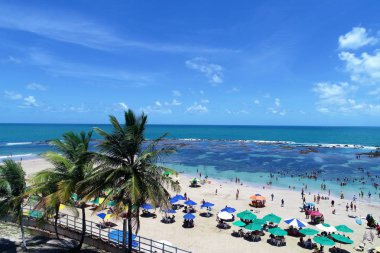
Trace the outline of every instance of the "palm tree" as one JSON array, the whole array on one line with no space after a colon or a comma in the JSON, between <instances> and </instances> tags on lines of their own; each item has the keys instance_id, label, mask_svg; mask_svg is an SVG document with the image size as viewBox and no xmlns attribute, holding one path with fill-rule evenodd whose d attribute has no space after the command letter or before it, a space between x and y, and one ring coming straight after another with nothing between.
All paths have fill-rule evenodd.
<instances>
[{"instance_id":1,"label":"palm tree","mask_svg":"<svg viewBox=\"0 0 380 253\"><path fill-rule=\"evenodd\" d=\"M26 188L25 173L20 163L17 163L11 159L3 160L3 165L0 165L0 215L4 215L11 214L16 222L20 225L21 232L22 236L22 246L26 249L26 244L23 223L23 202L25 195Z\"/></svg>"},{"instance_id":2,"label":"palm tree","mask_svg":"<svg viewBox=\"0 0 380 253\"><path fill-rule=\"evenodd\" d=\"M90 172L92 168L92 164L89 160L85 159L89 146L92 134L92 130L88 133L82 132L78 134L71 132L63 134L63 140L56 139L51 142L58 152L49 151L43 155L53 166L54 168L41 171L36 174L32 180L34 193L40 193L43 197L40 204L45 207L55 211L55 229L57 235L57 222L59 207L61 203L71 203L71 197L74 192L81 199L85 196L77 190L78 183L84 180ZM82 216L82 232L80 242L76 249L79 250L82 246L84 239L86 229L85 212L85 203L80 201L78 206L81 210Z\"/></svg>"},{"instance_id":3,"label":"palm tree","mask_svg":"<svg viewBox=\"0 0 380 253\"><path fill-rule=\"evenodd\" d=\"M113 200L116 204L115 209L115 213L119 215L122 214L128 219L128 252L132 252L132 220L136 224L135 228L136 234L139 229L139 207L144 203L148 201L157 206L167 206L170 195L166 187L179 192L179 184L169 177L164 177L163 172L168 169L157 164L161 156L169 154L175 151L172 147L165 147L157 148L157 144L167 135L164 135L146 144L144 134L147 120L147 116L144 113L137 118L131 109L124 113L125 122L122 126L114 116L110 116L110 121L114 130L110 133L95 127L95 131L104 138L104 141L98 145L100 153L93 153L92 157L96 166L92 174L82 182L80 188L88 195L87 198L101 194L105 189L109 190L103 203L100 208L104 207L108 200Z\"/></svg>"}]
</instances>

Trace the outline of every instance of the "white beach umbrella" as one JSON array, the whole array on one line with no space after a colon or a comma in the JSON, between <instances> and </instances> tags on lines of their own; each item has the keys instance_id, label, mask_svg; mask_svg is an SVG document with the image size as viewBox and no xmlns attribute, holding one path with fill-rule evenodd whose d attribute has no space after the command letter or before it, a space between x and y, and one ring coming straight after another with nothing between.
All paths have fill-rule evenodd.
<instances>
[{"instance_id":1,"label":"white beach umbrella","mask_svg":"<svg viewBox=\"0 0 380 253\"><path fill-rule=\"evenodd\" d=\"M225 211L220 212L218 214L218 218L225 220L229 220L232 219L233 216L231 216L233 215Z\"/></svg>"},{"instance_id":2,"label":"white beach umbrella","mask_svg":"<svg viewBox=\"0 0 380 253\"><path fill-rule=\"evenodd\" d=\"M324 223L316 225L317 228L322 231L329 232L335 232L337 231L335 227L326 223Z\"/></svg>"}]
</instances>

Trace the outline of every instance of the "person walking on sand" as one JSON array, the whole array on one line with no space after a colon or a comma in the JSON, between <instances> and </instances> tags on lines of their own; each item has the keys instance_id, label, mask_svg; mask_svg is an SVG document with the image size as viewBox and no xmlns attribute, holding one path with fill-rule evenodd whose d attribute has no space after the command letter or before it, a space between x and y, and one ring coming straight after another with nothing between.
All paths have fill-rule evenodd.
<instances>
[{"instance_id":1,"label":"person walking on sand","mask_svg":"<svg viewBox=\"0 0 380 253\"><path fill-rule=\"evenodd\" d=\"M284 207L284 199L281 199L281 207Z\"/></svg>"},{"instance_id":2,"label":"person walking on sand","mask_svg":"<svg viewBox=\"0 0 380 253\"><path fill-rule=\"evenodd\" d=\"M218 191L216 188L215 193L216 196L218 192Z\"/></svg>"},{"instance_id":3,"label":"person walking on sand","mask_svg":"<svg viewBox=\"0 0 380 253\"><path fill-rule=\"evenodd\" d=\"M239 194L239 189L237 189L236 196L236 200L238 200Z\"/></svg>"},{"instance_id":4,"label":"person walking on sand","mask_svg":"<svg viewBox=\"0 0 380 253\"><path fill-rule=\"evenodd\" d=\"M272 192L271 197L272 202L274 198L274 194Z\"/></svg>"},{"instance_id":5,"label":"person walking on sand","mask_svg":"<svg viewBox=\"0 0 380 253\"><path fill-rule=\"evenodd\" d=\"M335 201L333 200L331 200L331 207L335 207L334 206Z\"/></svg>"}]
</instances>

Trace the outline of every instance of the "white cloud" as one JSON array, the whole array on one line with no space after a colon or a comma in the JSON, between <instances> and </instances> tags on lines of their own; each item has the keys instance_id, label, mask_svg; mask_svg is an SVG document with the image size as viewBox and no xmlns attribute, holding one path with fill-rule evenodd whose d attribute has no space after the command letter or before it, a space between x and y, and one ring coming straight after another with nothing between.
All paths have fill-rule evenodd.
<instances>
[{"instance_id":1,"label":"white cloud","mask_svg":"<svg viewBox=\"0 0 380 253\"><path fill-rule=\"evenodd\" d=\"M172 93L172 95L176 97L180 97L182 95L180 91L178 90L173 90Z\"/></svg>"},{"instance_id":2,"label":"white cloud","mask_svg":"<svg viewBox=\"0 0 380 253\"><path fill-rule=\"evenodd\" d=\"M169 106L178 106L182 104L181 102L176 99L171 100L173 101L168 102L164 102L164 105Z\"/></svg>"},{"instance_id":3,"label":"white cloud","mask_svg":"<svg viewBox=\"0 0 380 253\"><path fill-rule=\"evenodd\" d=\"M348 52L342 52L338 55L340 59L345 62L345 68L350 73L351 80L362 83L380 84L380 50L378 50L372 55L367 53L363 53L358 58L355 54Z\"/></svg>"},{"instance_id":4,"label":"white cloud","mask_svg":"<svg viewBox=\"0 0 380 253\"><path fill-rule=\"evenodd\" d=\"M377 43L377 39L373 37L369 37L367 32L365 28L361 27L354 27L351 31L339 37L339 47L342 49L357 49L364 46L368 45L372 45L376 43Z\"/></svg>"},{"instance_id":5,"label":"white cloud","mask_svg":"<svg viewBox=\"0 0 380 253\"><path fill-rule=\"evenodd\" d=\"M4 91L4 95L7 99L14 100L19 100L23 98L24 97L20 94L12 91Z\"/></svg>"},{"instance_id":6,"label":"white cloud","mask_svg":"<svg viewBox=\"0 0 380 253\"><path fill-rule=\"evenodd\" d=\"M380 96L380 87L378 88L376 88L376 89L369 92L368 93L369 95L376 96Z\"/></svg>"},{"instance_id":7,"label":"white cloud","mask_svg":"<svg viewBox=\"0 0 380 253\"><path fill-rule=\"evenodd\" d=\"M250 114L249 113L248 111L243 109L244 110L232 111L228 109L224 110L226 111L226 113L233 115Z\"/></svg>"},{"instance_id":8,"label":"white cloud","mask_svg":"<svg viewBox=\"0 0 380 253\"><path fill-rule=\"evenodd\" d=\"M197 57L190 60L187 60L185 63L188 68L198 71L204 74L212 85L217 85L223 82L223 67L219 65L210 63L204 58L202 57Z\"/></svg>"},{"instance_id":9,"label":"white cloud","mask_svg":"<svg viewBox=\"0 0 380 253\"><path fill-rule=\"evenodd\" d=\"M37 101L34 96L26 96L28 97L24 97L24 106L27 107L36 107L38 106Z\"/></svg>"},{"instance_id":10,"label":"white cloud","mask_svg":"<svg viewBox=\"0 0 380 253\"><path fill-rule=\"evenodd\" d=\"M27 85L26 88L30 90L34 90L45 91L46 89L46 87L44 85L36 83L31 83Z\"/></svg>"},{"instance_id":11,"label":"white cloud","mask_svg":"<svg viewBox=\"0 0 380 253\"><path fill-rule=\"evenodd\" d=\"M260 103L261 102L257 99L255 99L254 102L255 105L259 105Z\"/></svg>"},{"instance_id":12,"label":"white cloud","mask_svg":"<svg viewBox=\"0 0 380 253\"><path fill-rule=\"evenodd\" d=\"M79 106L70 106L69 109L71 111L81 113L85 113L90 111L90 109L85 107L83 104Z\"/></svg>"},{"instance_id":13,"label":"white cloud","mask_svg":"<svg viewBox=\"0 0 380 253\"><path fill-rule=\"evenodd\" d=\"M287 112L284 110L279 109L281 108L276 108L270 107L266 109L268 110L267 111L272 114L283 116L286 115Z\"/></svg>"},{"instance_id":14,"label":"white cloud","mask_svg":"<svg viewBox=\"0 0 380 253\"><path fill-rule=\"evenodd\" d=\"M204 95L204 91L202 90L201 90L198 92L202 95Z\"/></svg>"},{"instance_id":15,"label":"white cloud","mask_svg":"<svg viewBox=\"0 0 380 253\"><path fill-rule=\"evenodd\" d=\"M68 12L51 8L45 11L43 9L29 8L25 6L15 5L15 6L0 4L0 27L2 28L26 32L57 41L79 45L85 47L107 51L116 50L122 50L126 48L135 48L145 50L174 53L187 52L205 53L226 52L238 52L237 50L233 50L221 48L213 48L201 46L195 46L183 44L173 44L145 41L129 39L130 35L124 36L114 30L99 23L95 22L88 17L83 17L70 11Z\"/></svg>"},{"instance_id":16,"label":"white cloud","mask_svg":"<svg viewBox=\"0 0 380 253\"><path fill-rule=\"evenodd\" d=\"M119 105L121 109L126 110L128 110L128 105L123 102L119 102L118 105Z\"/></svg>"},{"instance_id":17,"label":"white cloud","mask_svg":"<svg viewBox=\"0 0 380 253\"><path fill-rule=\"evenodd\" d=\"M233 87L233 88L227 91L227 93L232 93L241 91L240 90L240 89L236 87Z\"/></svg>"},{"instance_id":18,"label":"white cloud","mask_svg":"<svg viewBox=\"0 0 380 253\"><path fill-rule=\"evenodd\" d=\"M281 103L280 105L280 99L279 98L275 98L275 102L274 102L276 106L276 107L280 107Z\"/></svg>"},{"instance_id":19,"label":"white cloud","mask_svg":"<svg viewBox=\"0 0 380 253\"><path fill-rule=\"evenodd\" d=\"M380 114L380 105L363 102L358 102L352 97L354 93L358 88L347 83L341 83L337 84L331 83L319 83L314 86L313 91L318 95L319 99L317 103L317 111L324 113L339 113L348 114L357 113L376 114Z\"/></svg>"},{"instance_id":20,"label":"white cloud","mask_svg":"<svg viewBox=\"0 0 380 253\"><path fill-rule=\"evenodd\" d=\"M200 102L200 103L205 104L209 103L210 101L207 99L202 99Z\"/></svg>"},{"instance_id":21,"label":"white cloud","mask_svg":"<svg viewBox=\"0 0 380 253\"><path fill-rule=\"evenodd\" d=\"M208 108L206 106L199 104L196 102L194 104L190 106L186 109L185 113L196 114L201 114L206 113L208 112Z\"/></svg>"}]
</instances>

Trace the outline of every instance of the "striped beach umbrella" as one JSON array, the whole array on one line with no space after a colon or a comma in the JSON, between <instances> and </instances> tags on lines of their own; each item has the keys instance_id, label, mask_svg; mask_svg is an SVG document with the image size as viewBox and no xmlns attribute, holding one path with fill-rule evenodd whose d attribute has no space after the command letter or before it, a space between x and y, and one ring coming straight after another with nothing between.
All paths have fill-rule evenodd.
<instances>
[{"instance_id":1,"label":"striped beach umbrella","mask_svg":"<svg viewBox=\"0 0 380 253\"><path fill-rule=\"evenodd\" d=\"M306 227L307 225L307 223L300 220L296 218L290 218L292 219L287 219L283 221L290 226L301 228Z\"/></svg>"}]
</instances>

